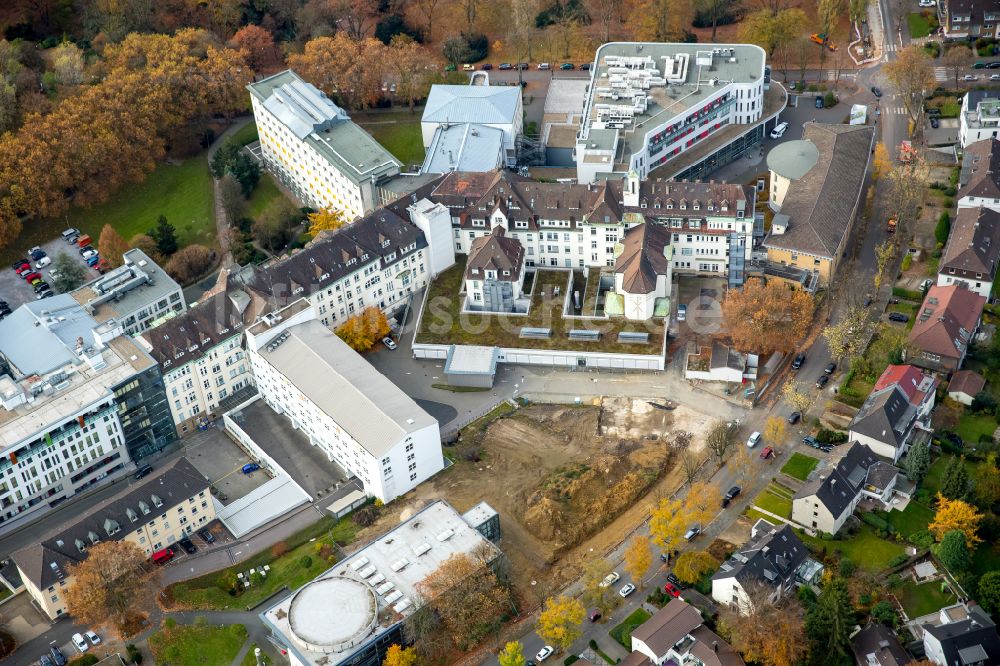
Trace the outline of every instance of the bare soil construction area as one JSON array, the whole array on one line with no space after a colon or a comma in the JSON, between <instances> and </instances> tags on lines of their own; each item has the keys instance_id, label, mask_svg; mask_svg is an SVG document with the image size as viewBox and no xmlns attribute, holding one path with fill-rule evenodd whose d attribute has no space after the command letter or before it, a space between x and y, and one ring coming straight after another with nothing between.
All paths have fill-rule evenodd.
<instances>
[{"instance_id":1,"label":"bare soil construction area","mask_svg":"<svg viewBox=\"0 0 1000 666\"><path fill-rule=\"evenodd\" d=\"M502 547L510 561L515 584L529 602L552 592L554 588L579 574L585 557L602 557L646 518L655 498L673 492L682 481L671 463L679 433L691 433L690 448L702 447L702 436L712 418L680 405L671 409L657 408L642 400L606 399L600 406L530 405L495 420L484 427L465 431L455 451L458 462L407 496L409 509L435 498L444 498L461 512L484 500L500 512L503 535ZM396 520L404 506L382 520ZM481 458L474 462L467 460L470 449ZM389 526L380 521L375 530Z\"/></svg>"}]
</instances>

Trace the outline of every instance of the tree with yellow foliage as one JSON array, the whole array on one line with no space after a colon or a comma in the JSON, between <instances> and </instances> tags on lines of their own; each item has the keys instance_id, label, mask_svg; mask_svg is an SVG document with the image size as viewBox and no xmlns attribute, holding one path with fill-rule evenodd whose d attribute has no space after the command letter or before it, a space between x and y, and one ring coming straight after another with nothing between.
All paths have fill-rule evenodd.
<instances>
[{"instance_id":1,"label":"tree with yellow foliage","mask_svg":"<svg viewBox=\"0 0 1000 666\"><path fill-rule=\"evenodd\" d=\"M564 595L546 600L542 611L539 616L536 632L546 643L556 646L561 650L566 650L581 634L581 626L585 616L585 610L580 600Z\"/></svg>"},{"instance_id":2,"label":"tree with yellow foliage","mask_svg":"<svg viewBox=\"0 0 1000 666\"><path fill-rule=\"evenodd\" d=\"M642 588L642 580L644 575L652 563L653 557L650 540L646 537L637 535L631 539L625 552L625 558L624 569L630 576L637 587Z\"/></svg>"},{"instance_id":3,"label":"tree with yellow foliage","mask_svg":"<svg viewBox=\"0 0 1000 666\"><path fill-rule=\"evenodd\" d=\"M360 353L368 351L380 340L390 332L388 321L383 312L375 306L370 306L357 315L349 319L336 329L336 334L353 349Z\"/></svg>"},{"instance_id":4,"label":"tree with yellow foliage","mask_svg":"<svg viewBox=\"0 0 1000 666\"><path fill-rule=\"evenodd\" d=\"M874 155L872 161L873 166L872 177L875 182L883 175L887 173L892 169L893 165L887 148L881 141L875 146Z\"/></svg>"},{"instance_id":5,"label":"tree with yellow foliage","mask_svg":"<svg viewBox=\"0 0 1000 666\"><path fill-rule=\"evenodd\" d=\"M765 424L764 430L762 434L764 439L768 444L775 445L782 443L786 436L785 420L777 416L773 416L768 418Z\"/></svg>"},{"instance_id":6,"label":"tree with yellow foliage","mask_svg":"<svg viewBox=\"0 0 1000 666\"><path fill-rule=\"evenodd\" d=\"M683 535L692 525L706 525L718 509L722 495L720 489L705 481L691 483L684 500L666 498L653 510L650 520L650 533L655 543L666 550L671 551L680 543Z\"/></svg>"},{"instance_id":7,"label":"tree with yellow foliage","mask_svg":"<svg viewBox=\"0 0 1000 666\"><path fill-rule=\"evenodd\" d=\"M325 209L308 214L308 236L314 238L324 231L333 231L342 227L346 222L342 211L333 209Z\"/></svg>"},{"instance_id":8,"label":"tree with yellow foliage","mask_svg":"<svg viewBox=\"0 0 1000 666\"><path fill-rule=\"evenodd\" d=\"M712 555L705 551L688 551L681 554L678 558L675 564L674 571L675 575L683 582L689 584L695 584L709 571L711 571L718 567L719 563Z\"/></svg>"},{"instance_id":9,"label":"tree with yellow foliage","mask_svg":"<svg viewBox=\"0 0 1000 666\"><path fill-rule=\"evenodd\" d=\"M389 648L383 661L382 666L415 666L417 659L416 651L412 648L403 648L397 644L393 644Z\"/></svg>"},{"instance_id":10,"label":"tree with yellow foliage","mask_svg":"<svg viewBox=\"0 0 1000 666\"><path fill-rule=\"evenodd\" d=\"M501 666L525 666L526 660L523 654L523 648L520 642L516 641L507 642L504 648L500 652L498 656L498 661Z\"/></svg>"},{"instance_id":11,"label":"tree with yellow foliage","mask_svg":"<svg viewBox=\"0 0 1000 666\"><path fill-rule=\"evenodd\" d=\"M960 530L965 537L967 546L971 549L975 548L982 540L977 534L980 523L985 516L976 510L974 506L962 500L945 498L939 491L937 495L937 510L933 520L927 528L939 543L946 533L953 530Z\"/></svg>"}]
</instances>

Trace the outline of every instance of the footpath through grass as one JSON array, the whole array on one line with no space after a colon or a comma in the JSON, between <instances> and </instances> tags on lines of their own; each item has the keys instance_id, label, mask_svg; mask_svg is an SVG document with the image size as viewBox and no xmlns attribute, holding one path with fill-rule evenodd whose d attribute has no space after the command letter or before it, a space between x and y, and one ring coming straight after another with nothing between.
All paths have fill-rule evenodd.
<instances>
[{"instance_id":1,"label":"footpath through grass","mask_svg":"<svg viewBox=\"0 0 1000 666\"><path fill-rule=\"evenodd\" d=\"M639 607L629 615L619 624L609 631L611 637L624 647L626 650L631 651L631 636L633 631L652 617L649 612Z\"/></svg>"},{"instance_id":2,"label":"footpath through grass","mask_svg":"<svg viewBox=\"0 0 1000 666\"><path fill-rule=\"evenodd\" d=\"M253 608L283 587L294 590L326 571L336 563L336 544L347 544L355 538L357 527L348 517L338 521L330 517L326 517L300 532L280 544L258 553L246 561L223 570L171 585L164 589L166 607L203 610L220 610L242 608ZM237 575L266 565L271 566L266 578L253 581L251 587L245 589L238 582ZM235 587L236 595L230 592Z\"/></svg>"},{"instance_id":3,"label":"footpath through grass","mask_svg":"<svg viewBox=\"0 0 1000 666\"><path fill-rule=\"evenodd\" d=\"M786 474L791 477L802 481L806 481L809 475L820 461L816 458L796 452L792 455L781 469L781 472Z\"/></svg>"},{"instance_id":4,"label":"footpath through grass","mask_svg":"<svg viewBox=\"0 0 1000 666\"><path fill-rule=\"evenodd\" d=\"M229 666L248 636L247 628L243 625L211 626L202 624L188 625L177 625L168 620L161 629L151 635L148 642L156 663L174 666Z\"/></svg>"}]
</instances>

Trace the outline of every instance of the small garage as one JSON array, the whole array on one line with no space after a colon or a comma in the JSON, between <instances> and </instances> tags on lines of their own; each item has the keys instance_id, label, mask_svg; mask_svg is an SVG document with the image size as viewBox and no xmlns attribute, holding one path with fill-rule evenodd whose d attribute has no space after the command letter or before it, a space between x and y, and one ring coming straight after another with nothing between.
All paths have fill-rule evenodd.
<instances>
[{"instance_id":1,"label":"small garage","mask_svg":"<svg viewBox=\"0 0 1000 666\"><path fill-rule=\"evenodd\" d=\"M453 386L463 387L492 388L496 372L500 351L498 347L462 345L450 345L444 368L444 374L448 383Z\"/></svg>"}]
</instances>

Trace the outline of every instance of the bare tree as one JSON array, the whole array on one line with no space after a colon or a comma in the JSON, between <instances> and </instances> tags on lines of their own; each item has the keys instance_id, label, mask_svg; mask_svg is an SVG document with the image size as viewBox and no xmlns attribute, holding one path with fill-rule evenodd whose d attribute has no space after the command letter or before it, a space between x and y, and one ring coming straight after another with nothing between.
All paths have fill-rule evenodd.
<instances>
[{"instance_id":1,"label":"bare tree","mask_svg":"<svg viewBox=\"0 0 1000 666\"><path fill-rule=\"evenodd\" d=\"M921 110L924 92L933 88L936 84L932 62L927 54L921 47L912 44L897 53L897 58L883 65L883 72L890 83L899 95L911 121L911 126L915 123Z\"/></svg>"},{"instance_id":2,"label":"bare tree","mask_svg":"<svg viewBox=\"0 0 1000 666\"><path fill-rule=\"evenodd\" d=\"M968 67L972 56L972 52L970 48L963 44L953 44L947 48L942 59L943 65L952 76L955 88L958 88L959 82L959 77L962 69Z\"/></svg>"},{"instance_id":3,"label":"bare tree","mask_svg":"<svg viewBox=\"0 0 1000 666\"><path fill-rule=\"evenodd\" d=\"M589 0L586 4L587 11L590 16L595 18L600 22L601 28L602 43L606 43L610 41L611 29L611 25L619 15L624 0Z\"/></svg>"}]
</instances>

